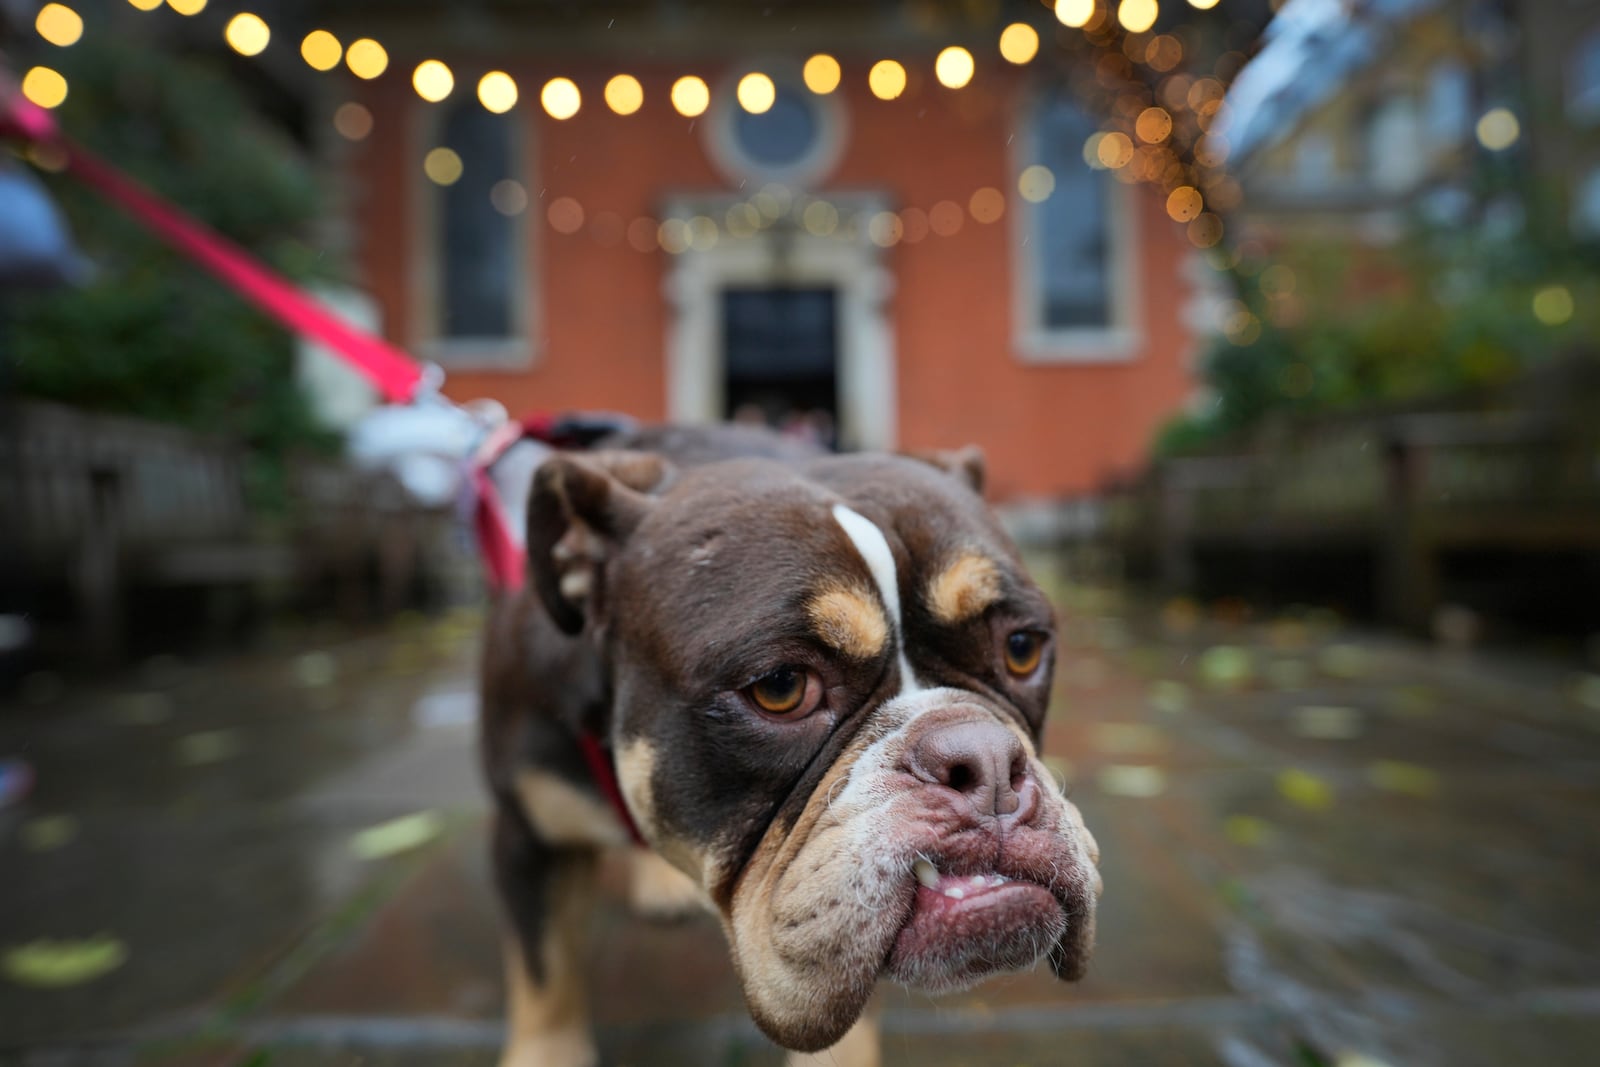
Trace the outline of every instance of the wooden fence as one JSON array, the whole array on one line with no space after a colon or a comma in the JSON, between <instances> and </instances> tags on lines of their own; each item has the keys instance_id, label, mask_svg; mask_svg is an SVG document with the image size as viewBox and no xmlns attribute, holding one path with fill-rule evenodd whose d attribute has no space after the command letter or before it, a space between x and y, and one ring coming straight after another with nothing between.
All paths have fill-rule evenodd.
<instances>
[{"instance_id":1,"label":"wooden fence","mask_svg":"<svg viewBox=\"0 0 1600 1067\"><path fill-rule=\"evenodd\" d=\"M1388 620L1413 628L1427 627L1444 599L1445 562L1469 553L1555 554L1600 561L1600 391L1589 365L1581 365L1452 407L1368 413L1268 426L1251 439L1212 454L1160 460L1138 478L1105 491L1099 535L1135 573L1153 576L1171 590L1216 587L1215 570L1244 557L1281 564L1273 570L1289 592L1295 585L1294 565L1312 568L1340 558L1350 563L1339 575L1369 585L1353 592Z\"/></svg>"},{"instance_id":2,"label":"wooden fence","mask_svg":"<svg viewBox=\"0 0 1600 1067\"><path fill-rule=\"evenodd\" d=\"M9 407L0 436L0 496L5 540L0 545L0 586L14 603L0 609L30 608L67 623L75 644L94 662L114 661L127 645L130 606L141 591L183 589L223 594L234 611L273 602L330 600L347 613L398 607L414 590L435 543L450 537L451 515L417 509L388 474L357 471L336 461L306 460L293 465L288 514L267 519L247 506L244 452L230 441L143 420L86 413L57 405L29 401Z\"/></svg>"}]
</instances>

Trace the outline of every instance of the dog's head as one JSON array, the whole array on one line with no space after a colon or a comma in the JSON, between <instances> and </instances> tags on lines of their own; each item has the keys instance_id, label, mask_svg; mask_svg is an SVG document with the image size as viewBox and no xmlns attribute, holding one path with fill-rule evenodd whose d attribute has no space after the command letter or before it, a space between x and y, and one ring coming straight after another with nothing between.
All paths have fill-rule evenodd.
<instances>
[{"instance_id":1,"label":"dog's head","mask_svg":"<svg viewBox=\"0 0 1600 1067\"><path fill-rule=\"evenodd\" d=\"M619 778L643 836L705 889L719 908L753 1017L776 1042L804 1051L827 1047L853 1025L879 976L942 992L1045 959L1065 979L1080 976L1093 942L1097 846L1037 755L1054 665L1052 609L974 489L982 466L968 453L934 460L873 456L827 458L799 466L739 460L676 472L655 457L632 452L554 459L537 476L530 520L530 574L556 621L596 642L610 679Z\"/></svg>"}]
</instances>

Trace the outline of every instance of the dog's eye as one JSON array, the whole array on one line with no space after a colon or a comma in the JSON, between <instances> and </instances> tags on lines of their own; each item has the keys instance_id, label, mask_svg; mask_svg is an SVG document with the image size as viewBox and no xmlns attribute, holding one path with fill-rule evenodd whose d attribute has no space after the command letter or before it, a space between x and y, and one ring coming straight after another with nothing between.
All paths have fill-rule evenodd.
<instances>
[{"instance_id":1,"label":"dog's eye","mask_svg":"<svg viewBox=\"0 0 1600 1067\"><path fill-rule=\"evenodd\" d=\"M820 704L822 693L821 681L815 674L800 668L786 667L767 673L744 690L751 702L762 712L770 716L786 719L798 719L810 714Z\"/></svg>"},{"instance_id":2,"label":"dog's eye","mask_svg":"<svg viewBox=\"0 0 1600 1067\"><path fill-rule=\"evenodd\" d=\"M1006 639L1004 651L1005 664L1008 670L1013 676L1020 678L1030 675L1038 666L1041 660L1045 643L1044 635L1038 631L1022 630L1011 633Z\"/></svg>"}]
</instances>

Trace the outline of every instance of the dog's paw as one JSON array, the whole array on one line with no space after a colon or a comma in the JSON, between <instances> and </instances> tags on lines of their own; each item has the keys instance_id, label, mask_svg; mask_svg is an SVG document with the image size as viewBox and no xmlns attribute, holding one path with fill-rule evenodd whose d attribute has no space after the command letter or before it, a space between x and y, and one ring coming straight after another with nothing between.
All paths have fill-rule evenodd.
<instances>
[{"instance_id":1,"label":"dog's paw","mask_svg":"<svg viewBox=\"0 0 1600 1067\"><path fill-rule=\"evenodd\" d=\"M633 912L642 917L658 921L680 920L710 909L710 902L702 890L686 875L652 852L637 848L630 853L629 874L629 903Z\"/></svg>"},{"instance_id":2,"label":"dog's paw","mask_svg":"<svg viewBox=\"0 0 1600 1067\"><path fill-rule=\"evenodd\" d=\"M586 1027L574 1027L535 1035L520 1035L504 1048L498 1067L598 1067L599 1056L591 1035Z\"/></svg>"}]
</instances>

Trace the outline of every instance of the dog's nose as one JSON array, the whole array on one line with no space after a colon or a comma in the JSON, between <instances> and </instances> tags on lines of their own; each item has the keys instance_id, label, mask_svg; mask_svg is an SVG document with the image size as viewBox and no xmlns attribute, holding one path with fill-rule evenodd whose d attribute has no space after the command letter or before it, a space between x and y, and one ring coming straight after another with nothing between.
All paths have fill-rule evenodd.
<instances>
[{"instance_id":1,"label":"dog's nose","mask_svg":"<svg viewBox=\"0 0 1600 1067\"><path fill-rule=\"evenodd\" d=\"M979 720L936 726L923 732L911 745L909 763L913 773L925 781L950 787L968 797L980 814L987 816L1003 816L1016 813L1021 803L1018 793L1027 774L1026 756L1021 741L1013 732L997 722Z\"/></svg>"}]
</instances>

